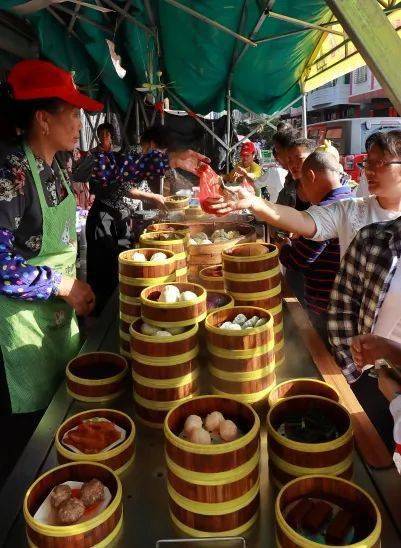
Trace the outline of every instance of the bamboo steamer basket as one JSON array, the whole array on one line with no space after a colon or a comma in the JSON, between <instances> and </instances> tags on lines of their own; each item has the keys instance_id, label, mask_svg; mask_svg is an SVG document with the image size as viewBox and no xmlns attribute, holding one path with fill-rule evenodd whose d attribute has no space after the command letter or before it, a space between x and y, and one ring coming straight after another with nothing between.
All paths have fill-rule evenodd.
<instances>
[{"instance_id":1,"label":"bamboo steamer basket","mask_svg":"<svg viewBox=\"0 0 401 548\"><path fill-rule=\"evenodd\" d=\"M269 408L278 402L285 398L301 395L311 395L325 397L339 403L340 398L336 389L332 386L321 380L310 378L298 378L285 381L279 384L271 390L268 399Z\"/></svg>"},{"instance_id":2,"label":"bamboo steamer basket","mask_svg":"<svg viewBox=\"0 0 401 548\"><path fill-rule=\"evenodd\" d=\"M196 300L190 301L180 301L176 303L170 303L160 302L157 300L164 287L169 284L164 284L150 287L143 290L141 294L141 302L142 316L143 320L152 325L167 327L183 327L196 324L205 319L206 315L206 290L198 284L188 283L174 283L181 293L185 291L193 291L197 296Z\"/></svg>"},{"instance_id":3,"label":"bamboo steamer basket","mask_svg":"<svg viewBox=\"0 0 401 548\"><path fill-rule=\"evenodd\" d=\"M123 518L122 489L121 483L114 471L100 463L84 462L70 463L51 469L37 479L28 490L25 496L23 507L28 545L32 548L65 548L72 547L77 548L104 547L109 545L116 540L122 526ZM45 525L34 519L34 515L41 504L54 487L67 481L76 481L87 482L94 478L98 479L110 490L112 497L110 504L97 516L81 523L64 526L60 525Z\"/></svg>"},{"instance_id":4,"label":"bamboo steamer basket","mask_svg":"<svg viewBox=\"0 0 401 548\"><path fill-rule=\"evenodd\" d=\"M57 430L55 438L55 444L59 464L82 461L103 464L114 470L116 474L121 474L127 470L134 460L135 446L135 438L136 432L134 423L130 417L123 412L111 409L92 409L94 410L85 411L68 418ZM62 439L66 432L82 423L83 421L94 417L101 417L109 420L126 431L126 437L124 441L112 449L93 454L77 453L66 447L62 443Z\"/></svg>"},{"instance_id":5,"label":"bamboo steamer basket","mask_svg":"<svg viewBox=\"0 0 401 548\"><path fill-rule=\"evenodd\" d=\"M320 396L301 395L282 399L271 408L267 416L268 449L269 455L269 469L273 483L280 488L289 481L297 477L315 474L322 474L343 477L350 480L353 473L353 434L350 415L346 409L339 403ZM334 440L322 443L303 443L289 439L278 432L277 428L288 413L299 413L304 411L312 405L326 415L337 427L340 433L339 437Z\"/></svg>"},{"instance_id":6,"label":"bamboo steamer basket","mask_svg":"<svg viewBox=\"0 0 401 548\"><path fill-rule=\"evenodd\" d=\"M225 273L238 274L253 274L266 272L270 271L279 265L279 256L278 249L275 245L267 243L243 243L222 252L222 259L223 269Z\"/></svg>"},{"instance_id":7,"label":"bamboo steamer basket","mask_svg":"<svg viewBox=\"0 0 401 548\"><path fill-rule=\"evenodd\" d=\"M120 253L119 258L119 274L120 294L134 298L139 298L142 289L151 285L173 282L176 278L176 257L174 252L167 250L163 251L167 256L167 260L155 261L149 261L150 257L156 252L160 252L160 248L142 248L135 250L130 250ZM144 254L147 260L143 262L139 261L133 261L132 256L134 252L139 252Z\"/></svg>"},{"instance_id":8,"label":"bamboo steamer basket","mask_svg":"<svg viewBox=\"0 0 401 548\"><path fill-rule=\"evenodd\" d=\"M132 372L134 384L134 399L137 416L144 424L160 429L168 411L180 402L190 398L197 394L199 389L198 377L199 373L197 358L199 352L198 339L198 324L187 327L183 333L166 338L144 335L141 331L142 320L138 320L130 328L131 342Z\"/></svg>"},{"instance_id":9,"label":"bamboo steamer basket","mask_svg":"<svg viewBox=\"0 0 401 548\"><path fill-rule=\"evenodd\" d=\"M188 271L187 262L187 250L189 237L188 232L177 232L177 238L173 240L160 240L154 239L163 234L169 234L172 232L168 230L166 231L152 231L141 234L139 241L141 245L154 247L164 251L170 251L175 254L176 266L175 279L178 281L187 281L187 275Z\"/></svg>"},{"instance_id":10,"label":"bamboo steamer basket","mask_svg":"<svg viewBox=\"0 0 401 548\"><path fill-rule=\"evenodd\" d=\"M347 547L352 548L378 548L382 545L380 539L382 527L382 520L378 507L370 495L358 486L346 480L336 477L321 475L311 475L311 476L295 479L282 488L278 495L275 505L276 527L276 543L278 548L318 548L323 545L310 540L301 535L288 524L285 517L286 508L295 501L305 498L319 498L337 505L345 510L360 516L360 523L364 525L365 530L361 532L361 538ZM335 546L326 545L331 548Z\"/></svg>"},{"instance_id":11,"label":"bamboo steamer basket","mask_svg":"<svg viewBox=\"0 0 401 548\"><path fill-rule=\"evenodd\" d=\"M273 319L267 311L254 307L235 307L227 310L218 310L208 315L205 324L207 336L207 346L209 353L209 370L213 392L234 397L245 403L254 404L266 399L268 394L275 384L275 365ZM219 325L226 321L232 321L240 312L249 318L256 315L269 321L264 325L250 330L232 331L220 329Z\"/></svg>"},{"instance_id":12,"label":"bamboo steamer basket","mask_svg":"<svg viewBox=\"0 0 401 548\"><path fill-rule=\"evenodd\" d=\"M226 223L223 222L219 223L191 223L191 237L201 232L205 232L209 237L217 229L223 229L227 231L234 230L240 232L240 237L224 242L212 244L188 245L188 261L190 278L194 280L198 280L200 270L207 266L215 266L222 263L222 252L230 248L239 243L256 241L256 231L250 224Z\"/></svg>"},{"instance_id":13,"label":"bamboo steamer basket","mask_svg":"<svg viewBox=\"0 0 401 548\"><path fill-rule=\"evenodd\" d=\"M170 196L165 198L165 204L168 210L175 211L182 211L189 207L189 198L184 196L180 197L174 196Z\"/></svg>"},{"instance_id":14,"label":"bamboo steamer basket","mask_svg":"<svg viewBox=\"0 0 401 548\"><path fill-rule=\"evenodd\" d=\"M164 223L158 223L152 224L148 226L145 232L158 232L163 231L178 232L182 232L189 235L190 233L190 229L188 225L183 223L166 222Z\"/></svg>"},{"instance_id":15,"label":"bamboo steamer basket","mask_svg":"<svg viewBox=\"0 0 401 548\"><path fill-rule=\"evenodd\" d=\"M199 277L200 283L205 289L210 290L224 291L224 282L222 268L221 264L217 266L207 267L199 271Z\"/></svg>"},{"instance_id":16,"label":"bamboo steamer basket","mask_svg":"<svg viewBox=\"0 0 401 548\"><path fill-rule=\"evenodd\" d=\"M257 518L259 506L260 421L253 409L235 399L209 395L195 398L179 405L169 412L164 423L164 427L170 514L173 522L186 535L196 537L214 537L239 536L254 524ZM215 410L220 411L228 419L234 420L244 435L232 442L213 445L201 445L192 443L179 437L186 419L192 413L203 417Z\"/></svg>"},{"instance_id":17,"label":"bamboo steamer basket","mask_svg":"<svg viewBox=\"0 0 401 548\"><path fill-rule=\"evenodd\" d=\"M79 355L67 364L66 371L67 390L70 395L77 400L89 403L96 402L108 402L120 396L124 391L126 387L126 378L128 370L128 365L125 359L117 354L106 352L93 352ZM108 370L103 375L99 375L99 371L107 366Z\"/></svg>"}]
</instances>

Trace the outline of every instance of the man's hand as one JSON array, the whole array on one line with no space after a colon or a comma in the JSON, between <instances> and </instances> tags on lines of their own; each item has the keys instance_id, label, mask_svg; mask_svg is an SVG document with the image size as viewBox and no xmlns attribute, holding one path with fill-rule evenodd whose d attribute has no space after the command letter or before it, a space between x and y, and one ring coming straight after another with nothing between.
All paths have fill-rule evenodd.
<instances>
[{"instance_id":1,"label":"man's hand","mask_svg":"<svg viewBox=\"0 0 401 548\"><path fill-rule=\"evenodd\" d=\"M91 313L95 305L95 296L89 284L88 284L77 279L66 276L62 276L57 295L69 304L76 312L80 316L85 316Z\"/></svg>"},{"instance_id":2,"label":"man's hand","mask_svg":"<svg viewBox=\"0 0 401 548\"><path fill-rule=\"evenodd\" d=\"M401 365L401 345L383 337L371 334L367 334L365 335L361 335L354 338L351 345L351 351L354 362L358 369L360 370L367 365L374 365L375 361L381 359L388 360Z\"/></svg>"},{"instance_id":3,"label":"man's hand","mask_svg":"<svg viewBox=\"0 0 401 548\"><path fill-rule=\"evenodd\" d=\"M146 198L147 199L152 202L156 207L158 209L162 210L166 210L165 199L162 195L159 194L149 193Z\"/></svg>"},{"instance_id":4,"label":"man's hand","mask_svg":"<svg viewBox=\"0 0 401 548\"><path fill-rule=\"evenodd\" d=\"M206 200L208 209L213 211L216 215L222 216L226 215L234 211L240 211L238 210L248 209L252 211L256 200L258 200L253 193L240 187L236 193L236 197L229 196L229 197L214 198L212 197Z\"/></svg>"}]
</instances>

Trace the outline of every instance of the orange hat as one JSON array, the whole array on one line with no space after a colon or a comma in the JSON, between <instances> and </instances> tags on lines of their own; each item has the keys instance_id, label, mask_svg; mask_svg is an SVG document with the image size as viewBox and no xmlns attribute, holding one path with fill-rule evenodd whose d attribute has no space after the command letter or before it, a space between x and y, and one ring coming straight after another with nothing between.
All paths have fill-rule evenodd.
<instances>
[{"instance_id":1,"label":"orange hat","mask_svg":"<svg viewBox=\"0 0 401 548\"><path fill-rule=\"evenodd\" d=\"M47 61L39 60L25 60L17 63L10 72L7 80L12 90L14 99L23 101L28 100L58 98L75 107L94 112L103 110L103 104L79 92L73 78L72 73L66 71Z\"/></svg>"},{"instance_id":2,"label":"orange hat","mask_svg":"<svg viewBox=\"0 0 401 548\"><path fill-rule=\"evenodd\" d=\"M242 156L250 154L255 154L256 150L256 148L253 142L249 141L250 142L246 142L242 145L240 154Z\"/></svg>"}]
</instances>

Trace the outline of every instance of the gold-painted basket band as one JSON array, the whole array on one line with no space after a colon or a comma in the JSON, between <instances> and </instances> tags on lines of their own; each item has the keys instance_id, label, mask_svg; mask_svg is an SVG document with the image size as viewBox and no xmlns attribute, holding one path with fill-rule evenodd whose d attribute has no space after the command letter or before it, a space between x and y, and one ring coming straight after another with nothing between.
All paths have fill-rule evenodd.
<instances>
[{"instance_id":1,"label":"gold-painted basket band","mask_svg":"<svg viewBox=\"0 0 401 548\"><path fill-rule=\"evenodd\" d=\"M247 394L234 394L226 393L214 387L213 388L213 393L221 396L230 397L239 401L250 405L258 402L266 398L272 389L275 385L275 381L264 390Z\"/></svg>"},{"instance_id":2,"label":"gold-painted basket band","mask_svg":"<svg viewBox=\"0 0 401 548\"><path fill-rule=\"evenodd\" d=\"M272 278L280 274L280 267L278 266L268 271L257 273L237 274L226 271L223 272L224 279L235 282L246 282L261 281Z\"/></svg>"},{"instance_id":3,"label":"gold-painted basket band","mask_svg":"<svg viewBox=\"0 0 401 548\"><path fill-rule=\"evenodd\" d=\"M278 257L278 250L276 247L272 252L268 252L258 255L247 256L245 255L234 255L226 251L223 251L222 258L227 261L235 263L242 263L263 261L267 259L272 259L270 258ZM248 244L240 244L236 246L235 245L235 249L249 247L253 247ZM262 244L255 244L258 245L264 245Z\"/></svg>"},{"instance_id":4,"label":"gold-painted basket band","mask_svg":"<svg viewBox=\"0 0 401 548\"><path fill-rule=\"evenodd\" d=\"M242 382L258 380L263 378L274 372L275 368L275 363L273 357L273 362L269 364L262 368L256 370L243 372L234 372L218 369L209 364L209 372L215 377L225 381L236 382Z\"/></svg>"},{"instance_id":5,"label":"gold-painted basket band","mask_svg":"<svg viewBox=\"0 0 401 548\"><path fill-rule=\"evenodd\" d=\"M277 455L273 451L269 450L269 458L275 466L287 474L295 477L306 476L313 474L320 475L339 476L348 470L353 465L353 454L351 453L347 458L340 462L330 466L317 468L304 467L292 464L282 459Z\"/></svg>"},{"instance_id":6,"label":"gold-painted basket band","mask_svg":"<svg viewBox=\"0 0 401 548\"><path fill-rule=\"evenodd\" d=\"M165 411L173 409L177 405L189 400L198 395L198 392L195 392L187 397L172 401L163 401L150 400L143 398L134 392L134 400L140 405L145 408L157 411Z\"/></svg>"},{"instance_id":7,"label":"gold-painted basket band","mask_svg":"<svg viewBox=\"0 0 401 548\"><path fill-rule=\"evenodd\" d=\"M215 537L236 537L241 535L254 525L258 517L259 509L255 514L249 521L235 529L227 531L219 532L210 532L198 530L189 527L184 524L176 518L174 514L170 511L171 518L174 525L186 535L192 537L203 538L207 538L212 536Z\"/></svg>"},{"instance_id":8,"label":"gold-painted basket band","mask_svg":"<svg viewBox=\"0 0 401 548\"><path fill-rule=\"evenodd\" d=\"M176 277L175 271L174 273L168 275L156 278L137 278L129 277L119 274L119 281L124 284L136 287L147 287L175 281Z\"/></svg>"},{"instance_id":9,"label":"gold-painted basket band","mask_svg":"<svg viewBox=\"0 0 401 548\"><path fill-rule=\"evenodd\" d=\"M190 512L210 516L217 516L236 512L249 505L259 493L260 485L259 480L255 484L249 491L237 498L232 500L219 503L205 503L191 500L181 495L173 488L169 482L167 484L168 493L177 505Z\"/></svg>"},{"instance_id":10,"label":"gold-painted basket band","mask_svg":"<svg viewBox=\"0 0 401 548\"><path fill-rule=\"evenodd\" d=\"M139 340L145 342L164 343L169 342L170 343L186 340L192 337L197 333L199 328L198 324L194 324L191 328L182 333L175 335L173 335L167 339L167 341L165 337L157 337L143 334L133 329L132 324L130 327L130 334L133 340Z\"/></svg>"},{"instance_id":11,"label":"gold-painted basket band","mask_svg":"<svg viewBox=\"0 0 401 548\"><path fill-rule=\"evenodd\" d=\"M261 292L249 293L244 293L230 292L234 299L240 301L245 301L254 300L254 301L267 299L272 298L280 294L282 290L281 283L280 281L275 287L269 290Z\"/></svg>"},{"instance_id":12,"label":"gold-painted basket band","mask_svg":"<svg viewBox=\"0 0 401 548\"><path fill-rule=\"evenodd\" d=\"M272 351L275 347L273 338L268 344L257 347L258 348L243 350L236 350L224 349L215 346L208 342L207 345L208 351L216 357L232 359L247 359L259 357Z\"/></svg>"},{"instance_id":13,"label":"gold-painted basket band","mask_svg":"<svg viewBox=\"0 0 401 548\"><path fill-rule=\"evenodd\" d=\"M133 380L139 384L150 388L161 389L178 388L189 384L197 379L199 375L199 369L195 369L187 374L183 376L169 379L153 379L144 377L138 374L133 371L132 374Z\"/></svg>"},{"instance_id":14,"label":"gold-painted basket band","mask_svg":"<svg viewBox=\"0 0 401 548\"><path fill-rule=\"evenodd\" d=\"M126 304L137 305L141 305L141 302L139 297L133 297L120 293L119 296L120 302L122 302Z\"/></svg>"},{"instance_id":15,"label":"gold-painted basket band","mask_svg":"<svg viewBox=\"0 0 401 548\"><path fill-rule=\"evenodd\" d=\"M168 328L171 327L187 327L202 322L206 318L207 312L202 313L194 318L186 320L171 322L164 321L164 322L151 319L146 316L146 312L143 312L142 315L143 320L147 323L151 325Z\"/></svg>"},{"instance_id":16,"label":"gold-painted basket band","mask_svg":"<svg viewBox=\"0 0 401 548\"><path fill-rule=\"evenodd\" d=\"M165 455L167 466L177 477L187 482L198 485L211 486L226 485L240 480L248 476L259 465L260 457L260 452L258 448L250 460L239 466L233 469L221 472L214 473L206 472L197 472L181 467L171 460L167 453Z\"/></svg>"}]
</instances>

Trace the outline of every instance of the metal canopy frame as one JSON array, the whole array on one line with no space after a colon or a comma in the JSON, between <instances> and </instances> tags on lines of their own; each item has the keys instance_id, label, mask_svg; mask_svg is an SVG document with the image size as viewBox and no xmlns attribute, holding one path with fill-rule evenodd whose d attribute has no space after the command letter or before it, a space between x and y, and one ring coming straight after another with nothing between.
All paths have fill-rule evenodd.
<instances>
[{"instance_id":1,"label":"metal canopy frame","mask_svg":"<svg viewBox=\"0 0 401 548\"><path fill-rule=\"evenodd\" d=\"M229 164L229 154L241 143L236 143L231 148L231 117L232 103L252 113L246 106L232 97L232 82L236 68L250 48L269 42L292 36L301 35L307 31L314 30L321 32L321 37L311 57L306 65L300 85L302 90L310 66L317 58L321 41L330 33L344 38L341 46L352 41L390 97L397 110L401 113L401 74L395 65L390 62L388 51L392 51L392 58L401 56L401 41L385 15L401 8L401 0L325 0L331 10L330 21L314 24L273 11L275 0L263 0L261 13L254 27L248 36L244 36L243 31L246 15L248 0L243 0L243 10L239 27L234 31L176 0L163 0L168 4L235 38L236 42L226 87L227 132L227 143L223 142L203 121L201 117L195 115L174 90L167 88L167 93L191 115L225 148L227 156L227 169ZM77 20L81 20L101 30L106 34L113 35L124 20L145 32L154 39L160 67L164 69L161 48L158 35L158 24L153 13L151 0L143 0L150 26L145 25L130 13L131 1L127 0L123 7L112 0L94 0L99 7L109 7L120 15L116 22L110 14L103 13L105 25L91 19L87 13L83 14L78 3L72 10L57 3L46 10L61 24L66 28L66 32L83 43L82 37L73 29ZM274 35L257 38L265 22L269 18L284 21L300 28ZM123 126L124 136L127 128L129 114L135 111L136 117L140 111L147 127L149 120L142 100L143 96L134 90ZM303 122L304 132L306 127L305 108L305 100L302 95L284 108L263 122L274 127L271 120L303 98ZM63 13L71 16L69 21L62 17ZM334 25L342 25L342 30L333 29ZM244 139L251 137L257 131L253 130ZM372 33L372 19L375 23L375 33ZM139 122L135 131L139 132Z\"/></svg>"}]
</instances>

